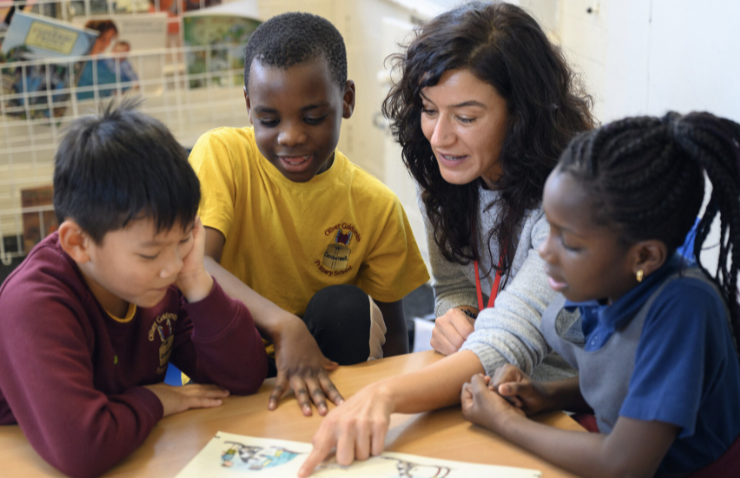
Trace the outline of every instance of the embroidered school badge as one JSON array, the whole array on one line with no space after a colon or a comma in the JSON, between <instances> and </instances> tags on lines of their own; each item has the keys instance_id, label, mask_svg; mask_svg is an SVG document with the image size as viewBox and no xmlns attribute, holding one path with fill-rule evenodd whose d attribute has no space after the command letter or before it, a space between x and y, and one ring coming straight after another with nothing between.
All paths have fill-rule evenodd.
<instances>
[{"instance_id":1,"label":"embroidered school badge","mask_svg":"<svg viewBox=\"0 0 740 478\"><path fill-rule=\"evenodd\" d=\"M155 334L159 336L161 343L159 350L159 367L157 370L157 375L165 372L173 349L174 339L174 324L177 320L177 315L172 313L166 313L157 317L152 324L149 334L149 341L154 341Z\"/></svg>"},{"instance_id":2,"label":"embroidered school badge","mask_svg":"<svg viewBox=\"0 0 740 478\"><path fill-rule=\"evenodd\" d=\"M314 261L314 264L320 272L325 273L328 277L344 274L352 270L352 267L349 262L351 252L350 243L353 238L359 243L361 242L361 237L355 226L350 223L338 223L324 230L324 235L332 238L321 259Z\"/></svg>"},{"instance_id":3,"label":"embroidered school badge","mask_svg":"<svg viewBox=\"0 0 740 478\"><path fill-rule=\"evenodd\" d=\"M353 234L350 230L345 233L339 228L333 238L333 242L329 244L323 256L322 263L323 267L331 271L346 271L349 265L349 259L351 251L349 244Z\"/></svg>"}]
</instances>

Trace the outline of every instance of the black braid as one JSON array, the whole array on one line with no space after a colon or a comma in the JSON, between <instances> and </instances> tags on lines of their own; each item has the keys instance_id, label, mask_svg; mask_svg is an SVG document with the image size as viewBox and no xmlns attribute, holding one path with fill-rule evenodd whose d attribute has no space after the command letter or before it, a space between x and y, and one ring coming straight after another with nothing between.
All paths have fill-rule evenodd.
<instances>
[{"instance_id":1,"label":"black braid","mask_svg":"<svg viewBox=\"0 0 740 478\"><path fill-rule=\"evenodd\" d=\"M686 116L669 113L662 118L646 117L628 118L578 135L565 150L558 165L560 171L569 173L582 183L595 202L593 219L597 224L613 226L618 232L620 240L627 246L642 240L657 239L666 244L670 256L683 243L700 211L704 195L704 174L712 183L711 197L697 228L693 252L699 267L715 281L728 305L732 331L736 346L740 344L740 308L738 304L737 278L740 267L740 125L732 121L716 117L708 113L693 113ZM701 251L714 219L719 215L720 222L719 259L716 274L710 274L701 262Z\"/></svg>"}]
</instances>

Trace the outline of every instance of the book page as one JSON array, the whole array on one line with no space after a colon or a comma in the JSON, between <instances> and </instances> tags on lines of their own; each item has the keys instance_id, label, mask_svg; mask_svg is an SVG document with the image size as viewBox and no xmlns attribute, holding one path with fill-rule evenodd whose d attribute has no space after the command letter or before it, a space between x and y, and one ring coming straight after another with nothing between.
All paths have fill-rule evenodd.
<instances>
[{"instance_id":1,"label":"book page","mask_svg":"<svg viewBox=\"0 0 740 478\"><path fill-rule=\"evenodd\" d=\"M178 474L176 478L231 478L243 476L265 476L281 478L294 478L313 447L308 443L252 437L219 432L199 454ZM431 458L399 453L385 452L382 455L344 467L337 464L333 459L325 462L318 467L311 477L322 478L334 477L369 478L467 478L477 476L501 478L541 478L541 472L527 469L476 464Z\"/></svg>"}]
</instances>

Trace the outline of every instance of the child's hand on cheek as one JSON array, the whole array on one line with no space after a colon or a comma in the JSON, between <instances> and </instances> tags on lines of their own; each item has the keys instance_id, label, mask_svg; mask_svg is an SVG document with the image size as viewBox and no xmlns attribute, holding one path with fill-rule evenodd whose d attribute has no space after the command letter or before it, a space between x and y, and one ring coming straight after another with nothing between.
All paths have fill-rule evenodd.
<instances>
[{"instance_id":1,"label":"child's hand on cheek","mask_svg":"<svg viewBox=\"0 0 740 478\"><path fill-rule=\"evenodd\" d=\"M190 303L196 302L206 297L210 292L213 284L213 280L210 274L205 270L204 261L205 237L205 229L199 217L196 217L194 222L191 242L182 245L182 267L176 280L175 284ZM189 250L185 248L189 246Z\"/></svg>"},{"instance_id":2,"label":"child's hand on cheek","mask_svg":"<svg viewBox=\"0 0 740 478\"><path fill-rule=\"evenodd\" d=\"M465 418L469 421L480 426L496 431L500 429L507 418L514 417L525 417L524 412L513 406L497 393L488 388L489 377L485 377L481 374L477 374L472 377L470 382L463 385L461 396L462 411Z\"/></svg>"}]
</instances>

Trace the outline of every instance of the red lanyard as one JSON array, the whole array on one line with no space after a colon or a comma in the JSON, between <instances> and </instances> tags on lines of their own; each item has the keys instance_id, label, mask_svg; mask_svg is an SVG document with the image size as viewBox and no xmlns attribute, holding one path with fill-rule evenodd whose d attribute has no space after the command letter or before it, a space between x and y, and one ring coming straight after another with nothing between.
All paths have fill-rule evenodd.
<instances>
[{"instance_id":1,"label":"red lanyard","mask_svg":"<svg viewBox=\"0 0 740 478\"><path fill-rule=\"evenodd\" d=\"M501 270L503 263L503 252L502 252L499 259L498 269L496 273L490 296L488 301L487 308L494 307L502 275ZM477 295L478 300L479 312L483 310L483 298L478 265L478 261L474 261Z\"/></svg>"}]
</instances>

